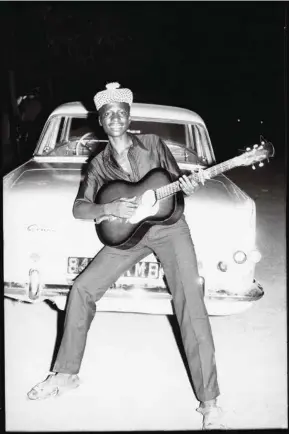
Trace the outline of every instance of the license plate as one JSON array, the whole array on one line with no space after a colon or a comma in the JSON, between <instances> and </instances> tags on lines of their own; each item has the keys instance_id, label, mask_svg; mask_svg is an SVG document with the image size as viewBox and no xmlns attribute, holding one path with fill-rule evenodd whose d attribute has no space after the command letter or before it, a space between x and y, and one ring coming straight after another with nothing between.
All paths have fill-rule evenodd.
<instances>
[{"instance_id":1,"label":"license plate","mask_svg":"<svg viewBox=\"0 0 289 434\"><path fill-rule=\"evenodd\" d=\"M161 265L157 262L138 262L121 276L126 277L157 279L163 276L163 271ZM68 263L67 270L68 274L78 274L82 272L88 265L92 260L92 258L76 257L68 257Z\"/></svg>"}]
</instances>

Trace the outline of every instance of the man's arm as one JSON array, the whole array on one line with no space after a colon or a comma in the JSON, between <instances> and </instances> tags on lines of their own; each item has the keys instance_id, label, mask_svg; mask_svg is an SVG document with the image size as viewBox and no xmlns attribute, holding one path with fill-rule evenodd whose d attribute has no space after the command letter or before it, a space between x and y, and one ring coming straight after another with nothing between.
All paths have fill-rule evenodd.
<instances>
[{"instance_id":1,"label":"man's arm","mask_svg":"<svg viewBox=\"0 0 289 434\"><path fill-rule=\"evenodd\" d=\"M73 214L75 218L82 219L94 219L97 223L112 216L112 217L128 219L132 216L134 212L137 207L137 203L135 202L135 198L130 199L122 198L122 199L101 205L97 204L91 204L87 202L81 200L75 201L73 209Z\"/></svg>"},{"instance_id":2,"label":"man's arm","mask_svg":"<svg viewBox=\"0 0 289 434\"><path fill-rule=\"evenodd\" d=\"M101 219L103 217L107 215L106 204L101 205L97 204L91 204L81 200L79 200L74 203L73 210L73 216L77 219L89 219L93 220L94 219L97 221Z\"/></svg>"},{"instance_id":3,"label":"man's arm","mask_svg":"<svg viewBox=\"0 0 289 434\"><path fill-rule=\"evenodd\" d=\"M98 205L94 203L95 198L96 194L100 187L98 178L97 173L91 161L89 166L85 175L84 179L81 184L76 198L73 207L73 216L78 219L94 219L98 220L105 215L104 205Z\"/></svg>"},{"instance_id":4,"label":"man's arm","mask_svg":"<svg viewBox=\"0 0 289 434\"><path fill-rule=\"evenodd\" d=\"M98 179L98 175L96 170L91 163L81 185L73 206L73 216L78 219L82 219L95 220L97 223L111 216L123 218L130 218L134 212L137 204L134 198L132 199L123 198L106 204L94 204L95 197L100 187L100 183Z\"/></svg>"},{"instance_id":5,"label":"man's arm","mask_svg":"<svg viewBox=\"0 0 289 434\"><path fill-rule=\"evenodd\" d=\"M172 176L173 181L179 180L182 191L188 196L194 193L198 187L198 183L192 179L191 179L185 175L182 176L182 173L175 159L167 145L163 141L160 137L157 146L160 162L162 167L169 171Z\"/></svg>"}]
</instances>

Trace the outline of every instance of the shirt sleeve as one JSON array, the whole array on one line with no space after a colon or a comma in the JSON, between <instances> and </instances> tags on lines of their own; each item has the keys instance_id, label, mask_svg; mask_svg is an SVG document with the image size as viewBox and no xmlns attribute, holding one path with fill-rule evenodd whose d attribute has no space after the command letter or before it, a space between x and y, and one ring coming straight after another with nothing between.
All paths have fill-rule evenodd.
<instances>
[{"instance_id":1,"label":"shirt sleeve","mask_svg":"<svg viewBox=\"0 0 289 434\"><path fill-rule=\"evenodd\" d=\"M178 179L182 174L182 173L175 159L167 145L164 142L159 136L158 138L157 149L161 166L169 172L174 180Z\"/></svg>"},{"instance_id":2,"label":"shirt sleeve","mask_svg":"<svg viewBox=\"0 0 289 434\"><path fill-rule=\"evenodd\" d=\"M91 162L88 168L84 178L80 185L80 187L74 204L76 204L82 202L94 203L95 197L100 187L99 179L98 178L98 174L93 162Z\"/></svg>"}]
</instances>

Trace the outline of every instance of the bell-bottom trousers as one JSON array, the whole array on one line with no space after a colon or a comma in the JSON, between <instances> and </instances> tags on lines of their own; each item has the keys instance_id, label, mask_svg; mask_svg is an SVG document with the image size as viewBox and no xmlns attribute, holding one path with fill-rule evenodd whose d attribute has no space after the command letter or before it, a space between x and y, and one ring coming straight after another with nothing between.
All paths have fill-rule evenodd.
<instances>
[{"instance_id":1,"label":"bell-bottom trousers","mask_svg":"<svg viewBox=\"0 0 289 434\"><path fill-rule=\"evenodd\" d=\"M122 250L105 246L95 257L84 271L75 280L68 298L63 335L61 343L53 369L54 372L75 374L79 372L87 340L87 334L96 311L96 303L113 283L129 268L152 252L156 254L163 267L168 285L173 298L175 312L178 322L196 396L199 401L205 401L213 399L219 395L214 344L209 320L205 305L202 285L200 284L195 251L188 226L183 216L176 224L168 226L153 226L136 246L127 250Z\"/></svg>"}]
</instances>

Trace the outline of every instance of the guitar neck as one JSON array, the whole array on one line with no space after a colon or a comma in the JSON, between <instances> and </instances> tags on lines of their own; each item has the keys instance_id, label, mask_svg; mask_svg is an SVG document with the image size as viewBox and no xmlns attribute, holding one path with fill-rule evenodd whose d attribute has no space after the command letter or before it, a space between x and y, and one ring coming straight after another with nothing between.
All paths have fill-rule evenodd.
<instances>
[{"instance_id":1,"label":"guitar neck","mask_svg":"<svg viewBox=\"0 0 289 434\"><path fill-rule=\"evenodd\" d=\"M224 162L211 167L204 170L205 174L205 178L208 179L212 178L220 174L239 166L240 165L239 161L239 157L235 157L231 159ZM156 194L157 200L166 198L182 190L179 181L174 182L169 184L165 186L159 188L155 190ZM198 180L198 173L193 173L189 178Z\"/></svg>"}]
</instances>

